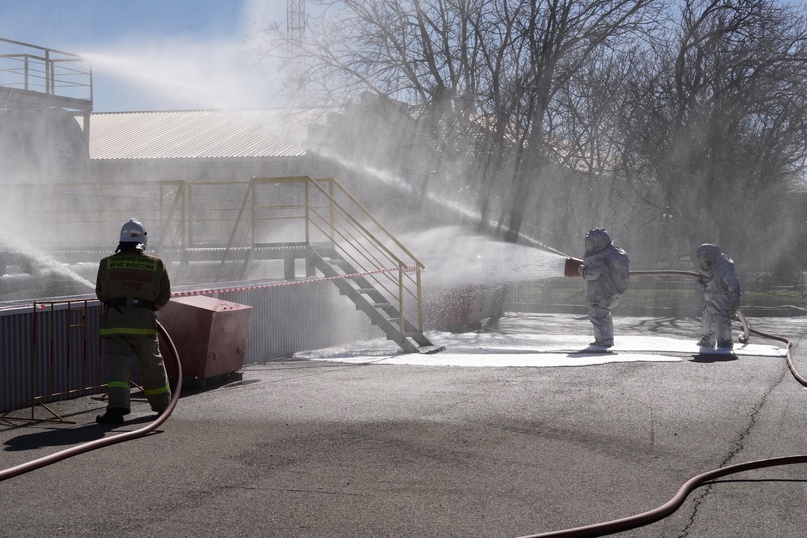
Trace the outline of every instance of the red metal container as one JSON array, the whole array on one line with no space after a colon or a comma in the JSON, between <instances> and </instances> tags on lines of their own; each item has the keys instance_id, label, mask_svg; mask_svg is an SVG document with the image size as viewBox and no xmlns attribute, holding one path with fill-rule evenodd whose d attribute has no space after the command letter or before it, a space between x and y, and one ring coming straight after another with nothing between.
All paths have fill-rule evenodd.
<instances>
[{"instance_id":1,"label":"red metal container","mask_svg":"<svg viewBox=\"0 0 807 538\"><path fill-rule=\"evenodd\" d=\"M245 305L204 296L172 298L159 312L159 320L175 345L180 358L184 378L204 379L238 371L243 365L252 306ZM169 376L175 376L176 372L171 360L166 359L166 366Z\"/></svg>"}]
</instances>

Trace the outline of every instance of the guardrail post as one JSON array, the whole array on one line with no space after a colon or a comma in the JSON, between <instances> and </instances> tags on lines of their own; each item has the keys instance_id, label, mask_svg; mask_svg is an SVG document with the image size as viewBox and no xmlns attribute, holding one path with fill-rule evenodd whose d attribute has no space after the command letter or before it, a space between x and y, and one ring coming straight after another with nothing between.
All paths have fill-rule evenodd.
<instances>
[{"instance_id":1,"label":"guardrail post","mask_svg":"<svg viewBox=\"0 0 807 538\"><path fill-rule=\"evenodd\" d=\"M422 300L422 289L421 272L421 268L418 264L416 267L416 290L417 300L416 298L417 306L418 329L421 333L423 330L423 323Z\"/></svg>"},{"instance_id":2,"label":"guardrail post","mask_svg":"<svg viewBox=\"0 0 807 538\"><path fill-rule=\"evenodd\" d=\"M404 277L405 267L402 263L398 268L398 301L399 307L398 309L400 314L399 319L399 327L402 340L404 337L405 330L404 301Z\"/></svg>"}]
</instances>

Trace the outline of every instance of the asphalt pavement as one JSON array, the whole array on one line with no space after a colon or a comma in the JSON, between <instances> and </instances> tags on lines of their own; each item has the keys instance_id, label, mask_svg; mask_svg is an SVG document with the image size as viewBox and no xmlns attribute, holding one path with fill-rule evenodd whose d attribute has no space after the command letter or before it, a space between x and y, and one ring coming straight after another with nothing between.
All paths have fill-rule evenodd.
<instances>
[{"instance_id":1,"label":"asphalt pavement","mask_svg":"<svg viewBox=\"0 0 807 538\"><path fill-rule=\"evenodd\" d=\"M621 362L575 367L477 367L351 363L291 358L246 366L237 380L184 392L173 414L152 434L75 456L0 482L0 536L5 537L449 537L519 537L614 520L651 510L669 501L689 478L712 469L761 459L807 453L807 392L793 377L784 358L765 356L704 356L670 353L671 361ZM653 524L617 535L638 537L715 537L802 536L807 528L807 465L786 465L728 476L697 488L674 514ZM136 403L126 424L112 429L93 422L105 403L89 396L53 405L66 423L24 423L0 420L0 470L89 441L145 427L153 418L146 403ZM484 330L499 334L589 335L590 327L584 315L510 315ZM698 320L617 317L615 335L698 337ZM750 318L752 328L794 340L794 366L807 369L800 345L806 318Z\"/></svg>"}]
</instances>

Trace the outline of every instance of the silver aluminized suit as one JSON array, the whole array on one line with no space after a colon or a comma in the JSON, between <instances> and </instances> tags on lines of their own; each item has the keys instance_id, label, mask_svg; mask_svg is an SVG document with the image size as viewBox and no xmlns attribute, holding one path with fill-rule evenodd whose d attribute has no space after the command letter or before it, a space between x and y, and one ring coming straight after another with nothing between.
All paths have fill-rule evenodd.
<instances>
[{"instance_id":1,"label":"silver aluminized suit","mask_svg":"<svg viewBox=\"0 0 807 538\"><path fill-rule=\"evenodd\" d=\"M611 308L616 306L620 294L616 287L614 273L623 263L619 260L629 261L624 250L614 245L607 231L602 228L593 228L586 234L586 251L579 271L585 280L587 289L587 300L589 304L589 318L592 324L595 340L592 345L604 347L612 347L614 338ZM625 273L628 267L623 267Z\"/></svg>"},{"instance_id":2,"label":"silver aluminized suit","mask_svg":"<svg viewBox=\"0 0 807 538\"><path fill-rule=\"evenodd\" d=\"M716 343L719 349L732 349L733 345L731 329L731 320L739 309L742 291L739 280L736 274L733 261L714 244L703 244L697 249L696 254L699 264L698 286L704 293L704 304L702 312L702 338L698 343L701 347L714 348Z\"/></svg>"}]
</instances>

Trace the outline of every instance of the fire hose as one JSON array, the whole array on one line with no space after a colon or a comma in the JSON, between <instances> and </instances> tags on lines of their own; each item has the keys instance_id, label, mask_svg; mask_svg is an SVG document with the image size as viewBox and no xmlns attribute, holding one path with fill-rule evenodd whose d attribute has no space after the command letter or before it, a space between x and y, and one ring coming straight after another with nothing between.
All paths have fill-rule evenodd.
<instances>
[{"instance_id":1,"label":"fire hose","mask_svg":"<svg viewBox=\"0 0 807 538\"><path fill-rule=\"evenodd\" d=\"M674 275L687 276L697 278L699 274L693 271L673 270L641 270L637 271L629 271L630 275L648 276L659 275L676 276ZM742 333L737 339L742 343L747 343L750 337L751 330L747 319L739 307L735 313L736 318L740 321L743 329Z\"/></svg>"},{"instance_id":2,"label":"fire hose","mask_svg":"<svg viewBox=\"0 0 807 538\"><path fill-rule=\"evenodd\" d=\"M707 482L728 475L768 467L807 463L807 454L764 459L728 466L703 473L693 477L684 483L668 502L652 510L631 516L606 522L563 530L524 536L520 538L535 538L556 537L571 538L598 537L626 531L654 523L670 515L680 508L690 493ZM786 338L751 329L745 316L738 310L738 316L743 324L743 334L740 338L741 342L746 342L752 333L762 337L777 340L786 344L786 362L793 377L803 386L807 387L807 379L798 373L792 359L792 342ZM698 273L687 271L631 271L630 275L671 274L697 277ZM580 260L568 257L565 270L565 276L576 276Z\"/></svg>"},{"instance_id":3,"label":"fire hose","mask_svg":"<svg viewBox=\"0 0 807 538\"><path fill-rule=\"evenodd\" d=\"M168 406L155 420L144 427L133 431L127 432L85 443L0 471L0 481L2 481L46 466L83 453L115 444L146 436L160 426L172 413L180 396L182 385L182 370L178 354L175 345L162 325L158 321L157 326L158 332L167 344L169 352L174 360L177 370L177 382Z\"/></svg>"},{"instance_id":4,"label":"fire hose","mask_svg":"<svg viewBox=\"0 0 807 538\"><path fill-rule=\"evenodd\" d=\"M634 270L628 272L632 276L684 276L698 278L700 274L694 271L676 270ZM570 257L566 259L564 271L564 276L569 277L580 276L579 269L583 264L583 260ZM738 308L735 314L737 318L741 323L743 328L743 332L738 338L741 343L745 343L749 340L751 331L748 321L742 311Z\"/></svg>"},{"instance_id":5,"label":"fire hose","mask_svg":"<svg viewBox=\"0 0 807 538\"><path fill-rule=\"evenodd\" d=\"M699 474L683 484L672 499L655 509L629 517L581 527L526 536L521 538L562 537L573 538L603 536L629 530L654 523L670 515L682 506L688 495L698 487L709 481L728 475L755 469L801 463L807 463L807 455L794 455L760 460L729 466ZM178 381L168 407L150 424L140 429L86 443L0 471L0 481L8 479L89 451L142 437L159 427L172 413L180 396L182 381L182 372L178 354L172 341L162 325L157 323L158 332L163 337L176 364ZM737 315L743 326L743 334L740 338L740 342L747 342L750 333L786 343L786 357L788 366L795 379L803 386L807 387L807 380L797 372L792 359L792 342L786 338L768 334L750 328L746 317L738 310ZM669 275L698 276L698 273L687 271L631 271L630 275ZM583 262L572 258L567 258L565 276L577 276L576 264ZM574 267L574 274L569 268Z\"/></svg>"}]
</instances>

